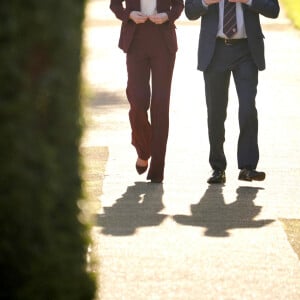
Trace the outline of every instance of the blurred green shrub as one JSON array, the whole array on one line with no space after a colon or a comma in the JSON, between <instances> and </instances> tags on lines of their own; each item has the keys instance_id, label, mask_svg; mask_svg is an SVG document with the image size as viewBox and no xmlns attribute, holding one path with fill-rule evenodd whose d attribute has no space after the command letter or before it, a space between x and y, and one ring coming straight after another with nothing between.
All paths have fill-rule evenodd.
<instances>
[{"instance_id":1,"label":"blurred green shrub","mask_svg":"<svg viewBox=\"0 0 300 300\"><path fill-rule=\"evenodd\" d=\"M82 185L79 146L82 129L82 123L80 99L82 23L84 15L84 0L23 0L0 1L0 279L0 299L41 300L45 299L58 300L93 299L95 291L95 280L87 270L87 250L89 242L89 235L87 226L79 221L78 216L80 212L77 202L82 196Z\"/></svg>"}]
</instances>

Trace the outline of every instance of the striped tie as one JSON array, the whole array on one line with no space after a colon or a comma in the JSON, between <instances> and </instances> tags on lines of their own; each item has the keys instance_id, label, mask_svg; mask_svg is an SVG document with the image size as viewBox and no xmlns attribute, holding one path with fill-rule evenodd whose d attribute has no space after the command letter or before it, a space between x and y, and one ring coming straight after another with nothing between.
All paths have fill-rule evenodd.
<instances>
[{"instance_id":1,"label":"striped tie","mask_svg":"<svg viewBox=\"0 0 300 300\"><path fill-rule=\"evenodd\" d=\"M232 3L227 1L229 0L225 0L224 3L224 10L223 27L223 31L225 35L229 38L231 38L237 31L236 11L236 3Z\"/></svg>"}]
</instances>

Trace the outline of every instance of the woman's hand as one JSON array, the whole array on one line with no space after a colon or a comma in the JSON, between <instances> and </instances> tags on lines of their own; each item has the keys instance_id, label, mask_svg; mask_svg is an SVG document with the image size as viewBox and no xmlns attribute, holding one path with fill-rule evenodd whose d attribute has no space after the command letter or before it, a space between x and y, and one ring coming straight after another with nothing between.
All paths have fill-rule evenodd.
<instances>
[{"instance_id":1,"label":"woman's hand","mask_svg":"<svg viewBox=\"0 0 300 300\"><path fill-rule=\"evenodd\" d=\"M156 24L162 24L166 22L167 20L168 22L168 17L167 13L156 13L158 14L150 15L149 17L150 21L151 21Z\"/></svg>"},{"instance_id":2,"label":"woman's hand","mask_svg":"<svg viewBox=\"0 0 300 300\"><path fill-rule=\"evenodd\" d=\"M129 18L135 22L137 24L145 23L148 18L148 16L138 11L132 11L129 16Z\"/></svg>"}]
</instances>

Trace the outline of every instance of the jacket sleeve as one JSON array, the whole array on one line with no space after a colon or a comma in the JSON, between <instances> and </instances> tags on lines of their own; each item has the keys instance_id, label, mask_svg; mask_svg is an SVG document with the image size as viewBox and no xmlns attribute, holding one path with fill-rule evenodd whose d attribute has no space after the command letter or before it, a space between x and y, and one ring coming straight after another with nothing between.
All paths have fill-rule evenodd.
<instances>
[{"instance_id":1,"label":"jacket sleeve","mask_svg":"<svg viewBox=\"0 0 300 300\"><path fill-rule=\"evenodd\" d=\"M184 5L183 0L172 0L171 3L171 7L170 11L167 12L169 20L170 23L174 23L176 19L178 19L180 16L184 8Z\"/></svg>"},{"instance_id":2,"label":"jacket sleeve","mask_svg":"<svg viewBox=\"0 0 300 300\"><path fill-rule=\"evenodd\" d=\"M185 13L188 19L191 20L195 20L206 14L208 12L208 8L205 6L203 4L202 0L186 0L185 3Z\"/></svg>"},{"instance_id":3,"label":"jacket sleeve","mask_svg":"<svg viewBox=\"0 0 300 300\"><path fill-rule=\"evenodd\" d=\"M249 9L266 17L271 18L277 18L279 14L280 10L278 0L253 0L251 5L249 8Z\"/></svg>"},{"instance_id":4,"label":"jacket sleeve","mask_svg":"<svg viewBox=\"0 0 300 300\"><path fill-rule=\"evenodd\" d=\"M110 8L114 14L115 14L117 18L124 22L128 21L129 19L130 11L123 6L123 1L125 0L111 0L110 4Z\"/></svg>"}]
</instances>

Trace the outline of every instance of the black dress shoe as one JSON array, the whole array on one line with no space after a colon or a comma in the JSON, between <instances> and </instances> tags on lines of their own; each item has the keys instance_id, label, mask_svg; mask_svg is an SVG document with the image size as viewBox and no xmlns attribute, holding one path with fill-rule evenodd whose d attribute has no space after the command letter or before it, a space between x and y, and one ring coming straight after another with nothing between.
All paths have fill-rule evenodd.
<instances>
[{"instance_id":1,"label":"black dress shoe","mask_svg":"<svg viewBox=\"0 0 300 300\"><path fill-rule=\"evenodd\" d=\"M225 171L215 170L214 170L212 175L207 181L207 183L212 184L218 184L225 183L226 181Z\"/></svg>"},{"instance_id":2,"label":"black dress shoe","mask_svg":"<svg viewBox=\"0 0 300 300\"><path fill-rule=\"evenodd\" d=\"M254 170L246 169L242 169L239 174L238 180L248 181L252 181L253 180L258 181L262 181L264 180L266 175L265 172L261 172Z\"/></svg>"}]
</instances>

